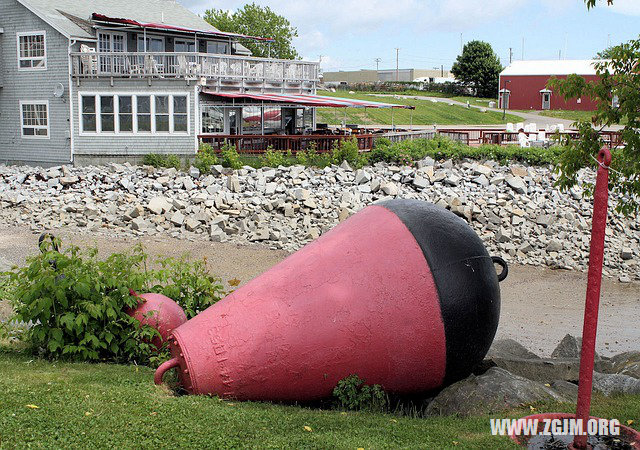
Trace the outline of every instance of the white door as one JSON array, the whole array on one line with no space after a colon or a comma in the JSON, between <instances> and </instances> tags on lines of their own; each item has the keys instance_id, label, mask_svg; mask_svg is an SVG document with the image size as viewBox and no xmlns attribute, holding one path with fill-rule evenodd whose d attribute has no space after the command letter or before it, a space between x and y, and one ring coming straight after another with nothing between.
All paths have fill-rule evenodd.
<instances>
[{"instance_id":1,"label":"white door","mask_svg":"<svg viewBox=\"0 0 640 450\"><path fill-rule=\"evenodd\" d=\"M98 53L123 53L127 51L126 40L126 34L122 33L110 33L100 32L98 35ZM124 72L125 64L125 56L109 55L98 55L100 63L100 71L110 73L120 74Z\"/></svg>"},{"instance_id":2,"label":"white door","mask_svg":"<svg viewBox=\"0 0 640 450\"><path fill-rule=\"evenodd\" d=\"M549 110L550 108L550 93L544 92L542 95L542 110Z\"/></svg>"}]
</instances>

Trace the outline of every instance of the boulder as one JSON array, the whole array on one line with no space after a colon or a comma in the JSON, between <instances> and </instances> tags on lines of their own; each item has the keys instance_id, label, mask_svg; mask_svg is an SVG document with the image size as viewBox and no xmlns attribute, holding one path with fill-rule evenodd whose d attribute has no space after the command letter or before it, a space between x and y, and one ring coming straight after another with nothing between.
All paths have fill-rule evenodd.
<instances>
[{"instance_id":1,"label":"boulder","mask_svg":"<svg viewBox=\"0 0 640 450\"><path fill-rule=\"evenodd\" d=\"M486 357L488 358L495 357L511 358L534 359L540 359L540 357L513 339L500 339L494 341L489 350Z\"/></svg>"},{"instance_id":2,"label":"boulder","mask_svg":"<svg viewBox=\"0 0 640 450\"><path fill-rule=\"evenodd\" d=\"M527 186L523 179L517 176L507 177L506 180L507 184L514 190L518 193L521 194L525 194L527 191Z\"/></svg>"},{"instance_id":3,"label":"boulder","mask_svg":"<svg viewBox=\"0 0 640 450\"><path fill-rule=\"evenodd\" d=\"M161 214L165 213L171 209L173 205L166 198L162 197L154 197L148 202L147 207L148 210L155 214Z\"/></svg>"},{"instance_id":4,"label":"boulder","mask_svg":"<svg viewBox=\"0 0 640 450\"><path fill-rule=\"evenodd\" d=\"M635 395L640 394L640 379L621 374L606 374L595 372L593 374L593 389L602 393L607 396L622 394L631 394Z\"/></svg>"},{"instance_id":5,"label":"boulder","mask_svg":"<svg viewBox=\"0 0 640 450\"><path fill-rule=\"evenodd\" d=\"M626 352L616 355L610 359L611 365L611 369L606 372L621 374L640 379L640 351L633 351L629 352Z\"/></svg>"},{"instance_id":6,"label":"boulder","mask_svg":"<svg viewBox=\"0 0 640 450\"><path fill-rule=\"evenodd\" d=\"M472 375L465 379L451 385L441 391L427 407L426 413L430 415L459 415L464 416L490 414L517 407L521 405L547 400L568 401L565 397L541 383L529 380L500 368L493 367L480 376Z\"/></svg>"}]
</instances>

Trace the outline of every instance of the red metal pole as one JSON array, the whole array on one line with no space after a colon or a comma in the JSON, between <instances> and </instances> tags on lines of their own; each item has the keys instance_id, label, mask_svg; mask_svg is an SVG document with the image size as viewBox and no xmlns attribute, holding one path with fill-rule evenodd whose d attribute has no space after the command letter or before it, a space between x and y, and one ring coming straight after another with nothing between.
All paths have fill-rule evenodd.
<instances>
[{"instance_id":1,"label":"red metal pole","mask_svg":"<svg viewBox=\"0 0 640 450\"><path fill-rule=\"evenodd\" d=\"M605 230L606 226L608 201L608 171L611 160L611 152L604 146L598 154L598 168L595 188L589 263L588 278L583 330L576 419L582 420L583 434L587 429L587 424L590 414L595 348L604 251ZM574 436L573 449L587 449L587 434Z\"/></svg>"}]
</instances>

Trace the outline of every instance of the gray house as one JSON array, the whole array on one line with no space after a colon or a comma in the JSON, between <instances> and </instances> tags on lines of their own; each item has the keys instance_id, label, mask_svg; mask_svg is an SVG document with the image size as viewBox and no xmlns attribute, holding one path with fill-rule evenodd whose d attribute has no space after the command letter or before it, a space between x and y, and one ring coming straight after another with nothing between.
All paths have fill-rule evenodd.
<instances>
[{"instance_id":1,"label":"gray house","mask_svg":"<svg viewBox=\"0 0 640 450\"><path fill-rule=\"evenodd\" d=\"M269 39L221 32L173 0L0 0L0 162L21 162L47 165L136 159L147 153L194 155L202 138L215 142L239 136L266 138L275 135L302 136L315 128L315 106L323 106L324 98L315 96L318 71L318 63L252 57L242 42L255 39L269 46Z\"/></svg>"}]
</instances>

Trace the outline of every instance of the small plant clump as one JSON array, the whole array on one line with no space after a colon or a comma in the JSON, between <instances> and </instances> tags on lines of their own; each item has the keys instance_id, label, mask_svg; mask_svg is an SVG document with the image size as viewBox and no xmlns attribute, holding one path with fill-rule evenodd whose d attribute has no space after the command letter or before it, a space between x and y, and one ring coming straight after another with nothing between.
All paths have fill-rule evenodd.
<instances>
[{"instance_id":1,"label":"small plant clump","mask_svg":"<svg viewBox=\"0 0 640 450\"><path fill-rule=\"evenodd\" d=\"M193 165L203 174L211 172L211 167L219 163L219 161L212 146L209 144L205 143L201 144L197 153L194 160Z\"/></svg>"},{"instance_id":2,"label":"small plant clump","mask_svg":"<svg viewBox=\"0 0 640 450\"><path fill-rule=\"evenodd\" d=\"M242 159L237 151L236 147L231 144L226 140L221 149L222 162L224 166L234 169L240 169L243 165Z\"/></svg>"},{"instance_id":3,"label":"small plant clump","mask_svg":"<svg viewBox=\"0 0 640 450\"><path fill-rule=\"evenodd\" d=\"M155 269L146 268L150 258L139 244L127 253L115 253L103 260L98 258L98 251L94 248L83 250L73 245L60 252L56 250L59 240L54 243L45 241L42 245L42 253L28 258L26 266L0 274L0 292L11 304L15 312L12 323L28 324L21 336L35 351L48 358L62 358L85 361L97 361L150 363L158 351L150 342L158 332L149 326L142 326L126 312L137 305L138 299L130 294L130 289L140 293L151 292L161 293L175 300L185 311L189 319L224 297L225 293L219 279L208 275L205 261L188 262L185 258L168 258L157 261L159 267Z\"/></svg>"},{"instance_id":4,"label":"small plant clump","mask_svg":"<svg viewBox=\"0 0 640 450\"><path fill-rule=\"evenodd\" d=\"M152 166L156 168L174 168L179 170L183 166L182 162L178 156L171 154L167 155L152 153L143 155L143 164L146 165Z\"/></svg>"},{"instance_id":5,"label":"small plant clump","mask_svg":"<svg viewBox=\"0 0 640 450\"><path fill-rule=\"evenodd\" d=\"M389 398L380 385L368 385L360 378L357 375L353 374L339 381L333 392L333 396L339 407L349 410L381 411L386 409L389 404Z\"/></svg>"}]
</instances>

